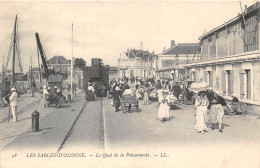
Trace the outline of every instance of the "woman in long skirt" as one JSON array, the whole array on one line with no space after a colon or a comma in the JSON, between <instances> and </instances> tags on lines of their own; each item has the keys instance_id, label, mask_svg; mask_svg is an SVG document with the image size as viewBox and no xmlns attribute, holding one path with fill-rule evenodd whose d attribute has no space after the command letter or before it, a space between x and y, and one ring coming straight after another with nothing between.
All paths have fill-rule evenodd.
<instances>
[{"instance_id":1,"label":"woman in long skirt","mask_svg":"<svg viewBox=\"0 0 260 168\"><path fill-rule=\"evenodd\" d=\"M86 96L87 101L95 101L95 99L94 92L95 92L94 88L91 83L88 83L87 95Z\"/></svg>"},{"instance_id":2,"label":"woman in long skirt","mask_svg":"<svg viewBox=\"0 0 260 168\"><path fill-rule=\"evenodd\" d=\"M115 108L116 112L120 111L119 110L120 104L121 103L120 100L122 96L122 92L120 88L117 86L115 89L114 93L113 91L113 105Z\"/></svg>"},{"instance_id":3,"label":"woman in long skirt","mask_svg":"<svg viewBox=\"0 0 260 168\"><path fill-rule=\"evenodd\" d=\"M161 120L162 122L166 121L167 118L170 118L170 100L165 91L164 92L163 90L162 95L163 96L159 97L159 105L158 116Z\"/></svg>"},{"instance_id":4,"label":"woman in long skirt","mask_svg":"<svg viewBox=\"0 0 260 168\"><path fill-rule=\"evenodd\" d=\"M195 102L195 108L197 109L196 112L196 121L195 128L198 132L203 134L205 130L206 131L207 131L207 127L205 123L205 118L207 114L207 107L209 104L209 102L207 98L207 94L204 92L199 92Z\"/></svg>"},{"instance_id":5,"label":"woman in long skirt","mask_svg":"<svg viewBox=\"0 0 260 168\"><path fill-rule=\"evenodd\" d=\"M43 87L43 95L44 107L48 107L48 103L47 100L48 96L48 92L45 84Z\"/></svg>"},{"instance_id":6,"label":"woman in long skirt","mask_svg":"<svg viewBox=\"0 0 260 168\"><path fill-rule=\"evenodd\" d=\"M144 88L144 94L143 105L149 105L150 104L149 99L148 89L149 90L148 88L149 84L146 84Z\"/></svg>"}]
</instances>

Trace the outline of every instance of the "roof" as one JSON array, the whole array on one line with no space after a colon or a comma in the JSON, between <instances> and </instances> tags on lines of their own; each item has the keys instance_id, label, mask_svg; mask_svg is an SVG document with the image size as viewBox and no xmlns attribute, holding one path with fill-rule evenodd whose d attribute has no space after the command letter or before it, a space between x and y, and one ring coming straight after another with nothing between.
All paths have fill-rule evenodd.
<instances>
[{"instance_id":1,"label":"roof","mask_svg":"<svg viewBox=\"0 0 260 168\"><path fill-rule=\"evenodd\" d=\"M47 61L48 63L49 64L70 64L70 60L67 60L65 57L61 56L55 56L51 58Z\"/></svg>"},{"instance_id":2,"label":"roof","mask_svg":"<svg viewBox=\"0 0 260 168\"><path fill-rule=\"evenodd\" d=\"M174 55L189 54L197 54L199 47L199 43L181 43L168 49L161 54L162 55Z\"/></svg>"},{"instance_id":3,"label":"roof","mask_svg":"<svg viewBox=\"0 0 260 168\"><path fill-rule=\"evenodd\" d=\"M235 22L239 21L243 16L242 14L238 14L238 15L230 20L219 26L204 34L200 37L199 38L200 40L209 35L214 33L215 32L220 30L221 29L225 28L229 25L233 24ZM245 16L259 8L260 4L259 2L258 2L245 9L245 12L243 12L244 16Z\"/></svg>"},{"instance_id":4,"label":"roof","mask_svg":"<svg viewBox=\"0 0 260 168\"><path fill-rule=\"evenodd\" d=\"M156 55L152 53L148 52L150 51L138 50L134 49L130 49L125 53L128 58L134 58L138 57L145 60L148 60L148 55L149 57L150 60L151 58L152 57L156 57Z\"/></svg>"}]
</instances>

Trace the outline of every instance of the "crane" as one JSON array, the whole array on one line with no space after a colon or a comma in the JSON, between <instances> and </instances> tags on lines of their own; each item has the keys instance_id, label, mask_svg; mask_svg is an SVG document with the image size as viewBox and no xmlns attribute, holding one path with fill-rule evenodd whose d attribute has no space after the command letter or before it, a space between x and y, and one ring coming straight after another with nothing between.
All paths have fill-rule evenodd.
<instances>
[{"instance_id":1,"label":"crane","mask_svg":"<svg viewBox=\"0 0 260 168\"><path fill-rule=\"evenodd\" d=\"M40 52L42 62L44 69L44 73L48 79L48 77L51 73L52 75L52 73L48 67L47 61L46 61L47 59L41 43L40 40L39 35L36 31L35 36L36 36L37 48L38 52Z\"/></svg>"}]
</instances>

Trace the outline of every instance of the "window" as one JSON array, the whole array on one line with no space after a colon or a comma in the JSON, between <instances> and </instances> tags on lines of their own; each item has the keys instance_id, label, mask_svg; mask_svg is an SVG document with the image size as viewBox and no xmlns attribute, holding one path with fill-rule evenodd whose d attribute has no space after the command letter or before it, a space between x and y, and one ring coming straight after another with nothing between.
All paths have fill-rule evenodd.
<instances>
[{"instance_id":1,"label":"window","mask_svg":"<svg viewBox=\"0 0 260 168\"><path fill-rule=\"evenodd\" d=\"M257 16L253 16L249 18L246 21L247 26L245 28L244 42L244 48L245 52L251 51L258 50L259 46L259 29L258 25Z\"/></svg>"},{"instance_id":2,"label":"window","mask_svg":"<svg viewBox=\"0 0 260 168\"><path fill-rule=\"evenodd\" d=\"M194 71L193 70L192 75L191 77L192 81L196 81L196 72Z\"/></svg>"},{"instance_id":3,"label":"window","mask_svg":"<svg viewBox=\"0 0 260 168\"><path fill-rule=\"evenodd\" d=\"M223 70L222 77L222 85L223 95L226 96L231 96L233 94L234 90L233 91L234 85L234 79L233 70Z\"/></svg>"},{"instance_id":4,"label":"window","mask_svg":"<svg viewBox=\"0 0 260 168\"><path fill-rule=\"evenodd\" d=\"M228 96L231 96L232 95L234 91L233 90L233 79L234 81L233 76L233 71L232 70L228 70L226 71L227 75L227 92Z\"/></svg>"},{"instance_id":5,"label":"window","mask_svg":"<svg viewBox=\"0 0 260 168\"><path fill-rule=\"evenodd\" d=\"M123 70L122 73L122 78L126 77L125 76L125 70Z\"/></svg>"}]
</instances>

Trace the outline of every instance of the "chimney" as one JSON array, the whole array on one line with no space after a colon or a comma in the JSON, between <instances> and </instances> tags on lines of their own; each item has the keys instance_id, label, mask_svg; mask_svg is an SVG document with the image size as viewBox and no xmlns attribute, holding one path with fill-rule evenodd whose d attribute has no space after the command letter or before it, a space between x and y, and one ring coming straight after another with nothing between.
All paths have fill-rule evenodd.
<instances>
[{"instance_id":1,"label":"chimney","mask_svg":"<svg viewBox=\"0 0 260 168\"><path fill-rule=\"evenodd\" d=\"M171 40L171 47L174 47L175 45L175 41L173 40Z\"/></svg>"}]
</instances>

